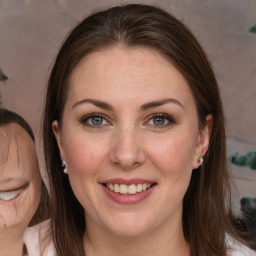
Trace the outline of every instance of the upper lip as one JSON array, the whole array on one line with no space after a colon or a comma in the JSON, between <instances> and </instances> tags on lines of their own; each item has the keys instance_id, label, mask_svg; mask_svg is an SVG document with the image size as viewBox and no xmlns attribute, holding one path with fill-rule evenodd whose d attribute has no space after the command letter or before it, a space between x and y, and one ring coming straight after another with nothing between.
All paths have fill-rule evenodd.
<instances>
[{"instance_id":1,"label":"upper lip","mask_svg":"<svg viewBox=\"0 0 256 256\"><path fill-rule=\"evenodd\" d=\"M156 183L155 181L144 179L136 178L130 179L117 178L113 179L110 179L99 182L102 184L109 184L107 183L116 184L122 184L129 185L136 184L134 185L138 184L142 184L146 183L148 184L152 184Z\"/></svg>"}]
</instances>

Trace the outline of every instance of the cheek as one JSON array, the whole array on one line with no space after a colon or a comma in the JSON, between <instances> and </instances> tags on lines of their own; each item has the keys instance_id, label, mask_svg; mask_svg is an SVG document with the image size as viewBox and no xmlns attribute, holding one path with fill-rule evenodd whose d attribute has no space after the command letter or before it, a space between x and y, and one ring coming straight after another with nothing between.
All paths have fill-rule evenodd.
<instances>
[{"instance_id":1,"label":"cheek","mask_svg":"<svg viewBox=\"0 0 256 256\"><path fill-rule=\"evenodd\" d=\"M94 137L85 136L81 138L81 136L73 137L72 135L73 139L68 139L67 137L63 148L65 155L65 159L67 163L68 167L68 175L71 186L73 191L77 198L84 207L85 208L91 206L91 198L95 196L97 192L94 185L97 180L97 175L99 174L100 170L104 169L104 165L107 154L107 143L104 144L104 140L102 139L100 140Z\"/></svg>"},{"instance_id":2,"label":"cheek","mask_svg":"<svg viewBox=\"0 0 256 256\"><path fill-rule=\"evenodd\" d=\"M30 167L31 173L32 171L31 176L30 184L27 191L19 205L20 207L24 207L24 211L27 216L26 219L27 219L29 223L35 213L40 202L42 189L42 180L39 168L37 161L36 161L34 165Z\"/></svg>"},{"instance_id":3,"label":"cheek","mask_svg":"<svg viewBox=\"0 0 256 256\"><path fill-rule=\"evenodd\" d=\"M2 214L1 208L1 204L0 207L0 233L1 235L2 231L3 233L6 228L6 224L4 218Z\"/></svg>"},{"instance_id":4,"label":"cheek","mask_svg":"<svg viewBox=\"0 0 256 256\"><path fill-rule=\"evenodd\" d=\"M64 146L65 159L68 165L69 173L72 175L76 173L84 175L91 174L97 171L99 167L103 162L107 154L107 147L103 140L96 139L93 135L92 137L86 136L87 137L72 136L72 138L67 138L66 142L63 144Z\"/></svg>"},{"instance_id":5,"label":"cheek","mask_svg":"<svg viewBox=\"0 0 256 256\"><path fill-rule=\"evenodd\" d=\"M38 176L32 178L33 182L31 182L29 186L26 190L22 192L19 197L13 200L9 201L4 201L0 202L0 226L6 228L4 229L13 227L18 228L17 231L19 231L26 228L35 213L39 203L41 194L41 179L39 173Z\"/></svg>"},{"instance_id":6,"label":"cheek","mask_svg":"<svg viewBox=\"0 0 256 256\"><path fill-rule=\"evenodd\" d=\"M28 201L28 206L30 209L30 217L29 221L31 220L33 216L36 211L40 201L42 188L42 180L40 174L36 177L34 181L31 185L31 188L29 192L28 193L27 198L29 198L29 200L25 199Z\"/></svg>"},{"instance_id":7,"label":"cheek","mask_svg":"<svg viewBox=\"0 0 256 256\"><path fill-rule=\"evenodd\" d=\"M164 207L167 213L180 209L185 194L189 185L192 173L193 165L193 159L195 147L194 141L188 140L186 136L182 139L179 137L174 136L173 139L167 140L162 141L161 146L156 146L152 147L151 156L151 160L156 170L161 174L160 183L159 189L162 189L163 201ZM173 202L170 204L165 202Z\"/></svg>"},{"instance_id":8,"label":"cheek","mask_svg":"<svg viewBox=\"0 0 256 256\"><path fill-rule=\"evenodd\" d=\"M192 140L190 135L184 136L178 134L174 134L168 138L163 139L156 144L151 146L150 156L152 160L160 169L165 175L175 175L180 176L184 173L191 173L193 166L193 162L195 150L195 140Z\"/></svg>"},{"instance_id":9,"label":"cheek","mask_svg":"<svg viewBox=\"0 0 256 256\"><path fill-rule=\"evenodd\" d=\"M5 202L1 203L0 208L0 218L1 223L3 223L6 228L10 228L19 226L24 229L26 228L29 222L33 215L35 210L33 206L33 203L29 197L27 193L24 193L21 198L16 199L11 202Z\"/></svg>"}]
</instances>

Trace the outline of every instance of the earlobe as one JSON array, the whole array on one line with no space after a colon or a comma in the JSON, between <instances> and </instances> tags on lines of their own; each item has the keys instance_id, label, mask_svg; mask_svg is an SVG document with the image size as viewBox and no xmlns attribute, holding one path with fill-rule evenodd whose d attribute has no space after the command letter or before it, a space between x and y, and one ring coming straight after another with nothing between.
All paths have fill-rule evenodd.
<instances>
[{"instance_id":1,"label":"earlobe","mask_svg":"<svg viewBox=\"0 0 256 256\"><path fill-rule=\"evenodd\" d=\"M52 129L54 134L59 148L61 159L65 159L64 154L62 148L62 142L60 133L59 124L57 120L55 120L52 124Z\"/></svg>"},{"instance_id":2,"label":"earlobe","mask_svg":"<svg viewBox=\"0 0 256 256\"><path fill-rule=\"evenodd\" d=\"M210 114L206 116L206 120L205 125L200 131L198 138L196 150L194 158L193 167L193 169L195 169L202 165L202 161L203 157L206 153L209 146L211 134L212 127L213 123L213 118Z\"/></svg>"}]
</instances>

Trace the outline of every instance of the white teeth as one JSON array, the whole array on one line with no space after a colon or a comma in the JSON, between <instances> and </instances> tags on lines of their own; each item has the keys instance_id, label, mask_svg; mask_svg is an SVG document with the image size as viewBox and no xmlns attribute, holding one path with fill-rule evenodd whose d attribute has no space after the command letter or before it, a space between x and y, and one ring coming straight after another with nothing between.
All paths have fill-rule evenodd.
<instances>
[{"instance_id":1,"label":"white teeth","mask_svg":"<svg viewBox=\"0 0 256 256\"><path fill-rule=\"evenodd\" d=\"M0 192L0 199L4 201L8 201L14 199L19 196L20 192L21 194L22 189L18 189L20 190L12 191L4 192Z\"/></svg>"},{"instance_id":2,"label":"white teeth","mask_svg":"<svg viewBox=\"0 0 256 256\"><path fill-rule=\"evenodd\" d=\"M122 194L127 194L128 190L128 186L124 184L121 184L120 187L120 191L118 191Z\"/></svg>"},{"instance_id":3,"label":"white teeth","mask_svg":"<svg viewBox=\"0 0 256 256\"><path fill-rule=\"evenodd\" d=\"M119 193L120 192L120 188L118 184L115 184L114 187L114 192Z\"/></svg>"},{"instance_id":4,"label":"white teeth","mask_svg":"<svg viewBox=\"0 0 256 256\"><path fill-rule=\"evenodd\" d=\"M115 192L116 193L125 194L129 194L133 195L134 194L139 193L148 189L152 186L151 185L150 183L136 184L138 185L133 184L129 185L123 184L117 184L107 183L106 185L110 190Z\"/></svg>"},{"instance_id":5,"label":"white teeth","mask_svg":"<svg viewBox=\"0 0 256 256\"><path fill-rule=\"evenodd\" d=\"M128 194L136 194L136 185L134 184L130 185L128 187Z\"/></svg>"},{"instance_id":6,"label":"white teeth","mask_svg":"<svg viewBox=\"0 0 256 256\"><path fill-rule=\"evenodd\" d=\"M138 184L137 187L136 191L138 192L142 192L142 184Z\"/></svg>"}]
</instances>

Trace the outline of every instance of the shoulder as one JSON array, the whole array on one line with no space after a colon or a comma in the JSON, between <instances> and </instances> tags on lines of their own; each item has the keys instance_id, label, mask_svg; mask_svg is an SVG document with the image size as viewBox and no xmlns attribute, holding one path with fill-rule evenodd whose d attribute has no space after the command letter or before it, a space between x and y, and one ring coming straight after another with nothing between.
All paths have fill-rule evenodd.
<instances>
[{"instance_id":1,"label":"shoulder","mask_svg":"<svg viewBox=\"0 0 256 256\"><path fill-rule=\"evenodd\" d=\"M256 256L256 251L252 250L248 247L232 238L229 236L226 237L226 238L228 250L228 256Z\"/></svg>"},{"instance_id":2,"label":"shoulder","mask_svg":"<svg viewBox=\"0 0 256 256\"><path fill-rule=\"evenodd\" d=\"M31 227L27 228L24 235L24 242L26 245L28 253L29 256L55 256L53 243L49 234L50 226L50 221L48 220Z\"/></svg>"}]
</instances>

